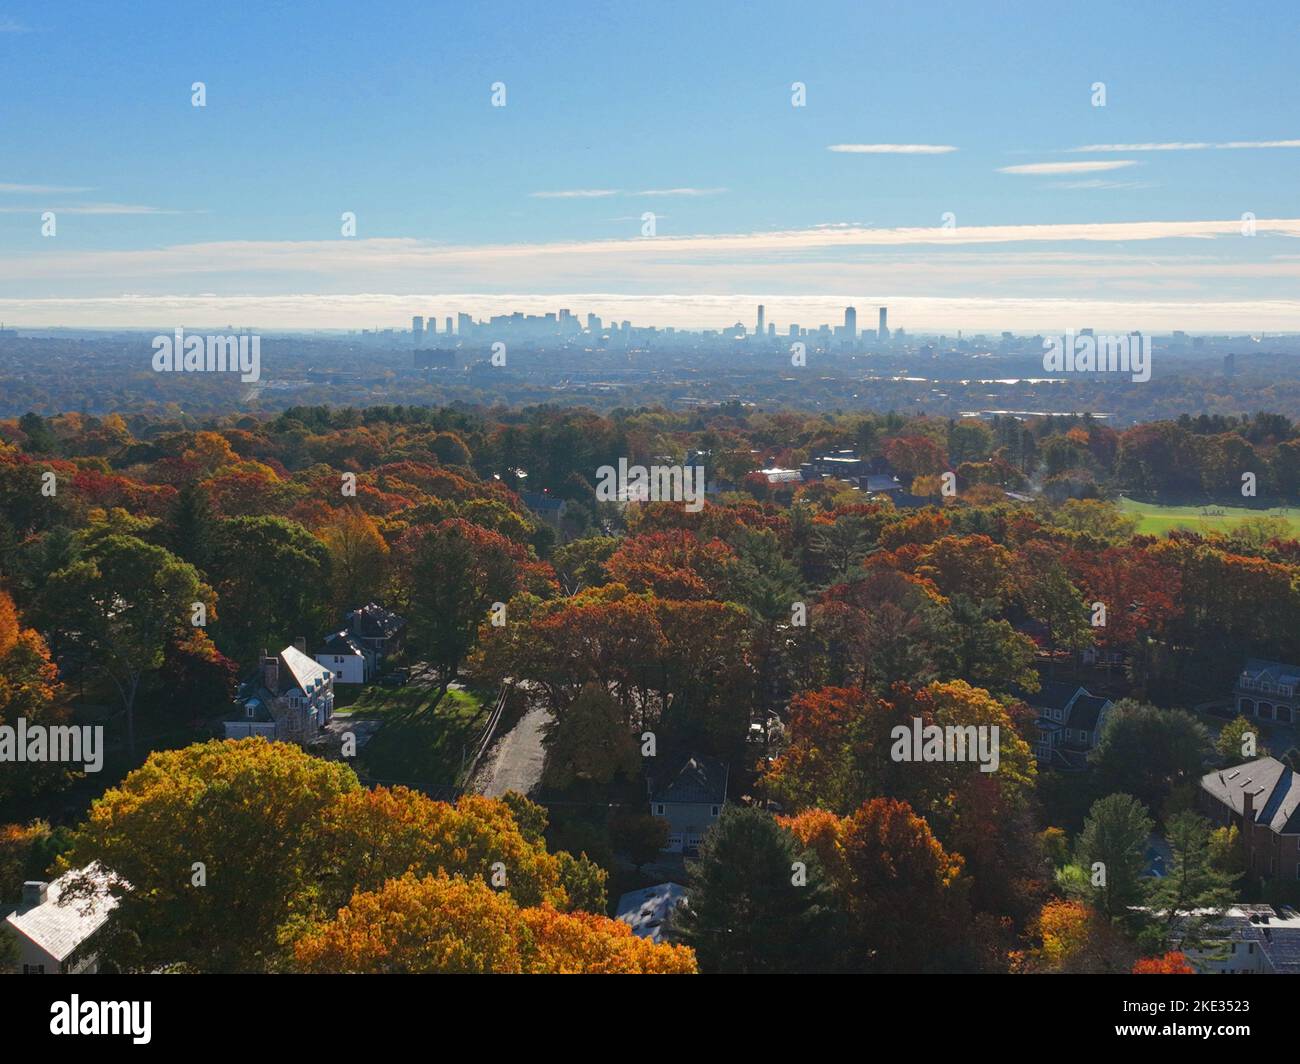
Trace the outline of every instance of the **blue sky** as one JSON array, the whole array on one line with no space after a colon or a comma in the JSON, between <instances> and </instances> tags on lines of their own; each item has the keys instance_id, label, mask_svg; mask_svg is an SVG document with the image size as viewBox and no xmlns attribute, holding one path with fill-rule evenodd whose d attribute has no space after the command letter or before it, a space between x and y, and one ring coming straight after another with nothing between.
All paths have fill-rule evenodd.
<instances>
[{"instance_id":1,"label":"blue sky","mask_svg":"<svg viewBox=\"0 0 1300 1064\"><path fill-rule=\"evenodd\" d=\"M1043 315L1113 314L1116 325L1295 329L1300 283L1300 152L1300 136L1300 96L1294 58L1300 15L1295 3L1254 3L1245 15L1218 3L726 3L404 4L0 3L0 316L29 324L140 324L232 312L265 326L398 324L429 302L428 313L553 305L568 296L578 312L635 307L641 320L719 326L753 298L803 300L914 301L920 326L998 319L1008 328L1041 328ZM357 237L340 237L341 212L357 213ZM207 84L207 107L190 106L192 82ZM491 107L491 83L505 82L507 106ZM807 107L791 107L792 83L806 84ZM57 235L42 237L40 215L55 211ZM1245 211L1261 221L1250 240L1239 229ZM1105 82L1106 107L1092 106L1092 83ZM656 237L641 236L645 211L656 213Z\"/></svg>"}]
</instances>

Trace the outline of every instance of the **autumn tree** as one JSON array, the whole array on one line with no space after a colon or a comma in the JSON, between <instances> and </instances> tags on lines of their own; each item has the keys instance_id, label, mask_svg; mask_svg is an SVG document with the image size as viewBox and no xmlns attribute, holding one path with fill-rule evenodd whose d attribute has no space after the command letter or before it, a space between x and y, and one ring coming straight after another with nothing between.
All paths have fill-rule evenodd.
<instances>
[{"instance_id":1,"label":"autumn tree","mask_svg":"<svg viewBox=\"0 0 1300 1064\"><path fill-rule=\"evenodd\" d=\"M127 968L146 971L177 962L201 971L261 971L276 965L278 927L310 909L320 867L311 859L319 850L316 829L323 812L341 796L359 788L351 768L311 756L296 746L257 739L213 741L176 750L158 751L92 805L87 821L78 828L66 866L80 868L96 862L119 879L110 950L114 960Z\"/></svg>"},{"instance_id":2,"label":"autumn tree","mask_svg":"<svg viewBox=\"0 0 1300 1064\"><path fill-rule=\"evenodd\" d=\"M544 738L546 754L543 782L546 787L564 791L576 786L603 794L616 779L625 783L634 780L639 772L640 758L635 739L620 709L605 687L590 681L562 716L548 721Z\"/></svg>"},{"instance_id":3,"label":"autumn tree","mask_svg":"<svg viewBox=\"0 0 1300 1064\"><path fill-rule=\"evenodd\" d=\"M317 533L329 553L332 588L332 603L337 617L349 610L365 605L377 595L383 583L389 549L373 518L356 506L346 506L334 511Z\"/></svg>"},{"instance_id":4,"label":"autumn tree","mask_svg":"<svg viewBox=\"0 0 1300 1064\"><path fill-rule=\"evenodd\" d=\"M333 919L310 927L294 943L295 966L303 971L324 973L567 974L692 974L696 969L690 949L637 938L626 924L592 913L565 914L547 905L522 908L509 894L494 892L486 883L439 874L421 877L410 872L371 891L358 891Z\"/></svg>"}]
</instances>

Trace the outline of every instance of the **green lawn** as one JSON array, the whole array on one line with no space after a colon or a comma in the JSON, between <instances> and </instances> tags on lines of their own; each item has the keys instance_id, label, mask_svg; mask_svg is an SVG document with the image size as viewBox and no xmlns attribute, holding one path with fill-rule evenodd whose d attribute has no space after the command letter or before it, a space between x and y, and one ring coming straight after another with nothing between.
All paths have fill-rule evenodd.
<instances>
[{"instance_id":1,"label":"green lawn","mask_svg":"<svg viewBox=\"0 0 1300 1064\"><path fill-rule=\"evenodd\" d=\"M1138 518L1138 533L1152 535L1161 535L1178 528L1202 532L1216 531L1227 532L1247 518L1280 517L1288 523L1293 536L1300 538L1300 510L1283 507L1265 510L1243 507L1234 507L1215 504L1178 506L1152 504L1121 498L1118 503L1121 510Z\"/></svg>"},{"instance_id":2,"label":"green lawn","mask_svg":"<svg viewBox=\"0 0 1300 1064\"><path fill-rule=\"evenodd\" d=\"M410 686L402 688L367 687L346 711L358 717L378 717L384 723L359 754L359 771L372 779L432 788L456 785L464 756L470 754L487 719L487 710L478 694L464 690L449 690L438 699L438 688Z\"/></svg>"}]
</instances>

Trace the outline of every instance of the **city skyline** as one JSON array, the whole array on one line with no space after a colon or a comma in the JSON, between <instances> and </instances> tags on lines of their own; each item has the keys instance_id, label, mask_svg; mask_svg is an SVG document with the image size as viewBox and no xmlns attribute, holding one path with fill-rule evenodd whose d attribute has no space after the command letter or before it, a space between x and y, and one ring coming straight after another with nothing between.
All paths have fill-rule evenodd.
<instances>
[{"instance_id":1,"label":"city skyline","mask_svg":"<svg viewBox=\"0 0 1300 1064\"><path fill-rule=\"evenodd\" d=\"M995 35L974 7L868 11L844 2L797 14L777 4L647 13L582 4L544 15L525 6L433 13L403 6L377 30L338 5L252 13L238 34L216 12L147 3L126 17L82 4L56 11L23 1L9 6L0 36L7 104L0 128L17 150L0 168L0 318L21 326L124 326L241 320L269 329L409 320L411 302L457 300L476 315L498 306L580 305L599 315L720 329L763 302L770 318L834 320L847 301L894 307L919 329L1055 329L1085 319L1110 328L1279 331L1300 322L1300 214L1294 198L1300 143L1287 34L1261 34L1244 50L1208 4L1189 4L1207 17L1179 19L1113 2L1049 16L1027 5ZM90 45L110 47L122 62L91 66L74 61ZM1255 13L1287 21L1288 8L1270 2ZM57 86L40 75L53 66L67 73ZM48 212L58 231L41 235Z\"/></svg>"}]
</instances>

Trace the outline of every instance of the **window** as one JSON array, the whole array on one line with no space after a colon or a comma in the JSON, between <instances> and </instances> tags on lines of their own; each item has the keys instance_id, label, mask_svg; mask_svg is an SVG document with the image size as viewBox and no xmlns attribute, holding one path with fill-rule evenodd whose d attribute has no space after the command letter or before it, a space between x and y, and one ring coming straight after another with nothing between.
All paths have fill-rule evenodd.
<instances>
[{"instance_id":1,"label":"window","mask_svg":"<svg viewBox=\"0 0 1300 1064\"><path fill-rule=\"evenodd\" d=\"M711 807L711 815L716 818L719 814L719 807L715 805Z\"/></svg>"},{"instance_id":2,"label":"window","mask_svg":"<svg viewBox=\"0 0 1300 1064\"><path fill-rule=\"evenodd\" d=\"M254 718L255 714L254 707L250 704L246 706L246 718L250 720Z\"/></svg>"},{"instance_id":3,"label":"window","mask_svg":"<svg viewBox=\"0 0 1300 1064\"><path fill-rule=\"evenodd\" d=\"M665 805L661 803L656 805L655 809L656 815L662 816L665 812Z\"/></svg>"}]
</instances>

